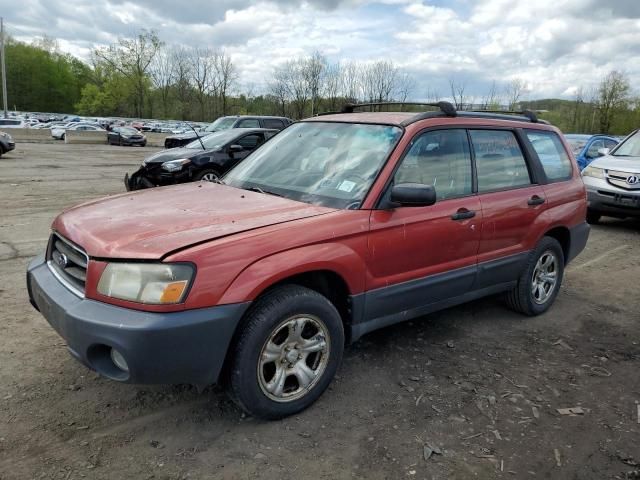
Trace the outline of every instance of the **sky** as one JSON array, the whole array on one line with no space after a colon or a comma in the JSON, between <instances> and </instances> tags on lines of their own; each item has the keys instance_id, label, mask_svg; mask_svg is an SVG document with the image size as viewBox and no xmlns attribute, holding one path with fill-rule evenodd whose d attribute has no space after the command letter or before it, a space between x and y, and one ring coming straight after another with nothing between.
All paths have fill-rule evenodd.
<instances>
[{"instance_id":1,"label":"sky","mask_svg":"<svg viewBox=\"0 0 640 480\"><path fill-rule=\"evenodd\" d=\"M61 50L87 60L93 48L115 42L120 37L134 36L141 28L154 29L165 43L225 49L240 70L242 87L259 93L265 90L273 68L289 59L320 51L332 62L389 60L415 78L416 86L411 96L415 100L423 100L434 93L443 98L450 95L448 80L466 84L468 93L479 98L485 95L494 80L500 89L516 78L526 85L525 99L557 97L572 98L580 87L589 92L611 70L619 70L627 75L633 87L640 84L640 0L269 0L0 0L0 10L10 35L21 41L31 41L44 35L57 39Z\"/></svg>"}]
</instances>

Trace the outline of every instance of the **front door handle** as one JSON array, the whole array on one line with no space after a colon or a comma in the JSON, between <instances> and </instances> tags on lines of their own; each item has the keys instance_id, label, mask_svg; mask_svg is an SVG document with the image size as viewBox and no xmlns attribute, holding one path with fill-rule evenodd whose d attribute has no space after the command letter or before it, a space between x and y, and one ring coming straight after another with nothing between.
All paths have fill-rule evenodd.
<instances>
[{"instance_id":1,"label":"front door handle","mask_svg":"<svg viewBox=\"0 0 640 480\"><path fill-rule=\"evenodd\" d=\"M451 217L452 220L460 220L469 219L475 217L476 213L475 211L470 210L463 208L461 208L454 214Z\"/></svg>"},{"instance_id":2,"label":"front door handle","mask_svg":"<svg viewBox=\"0 0 640 480\"><path fill-rule=\"evenodd\" d=\"M545 202L544 198L537 196L539 195L533 195L528 201L528 205L531 206L535 206L543 204Z\"/></svg>"}]
</instances>

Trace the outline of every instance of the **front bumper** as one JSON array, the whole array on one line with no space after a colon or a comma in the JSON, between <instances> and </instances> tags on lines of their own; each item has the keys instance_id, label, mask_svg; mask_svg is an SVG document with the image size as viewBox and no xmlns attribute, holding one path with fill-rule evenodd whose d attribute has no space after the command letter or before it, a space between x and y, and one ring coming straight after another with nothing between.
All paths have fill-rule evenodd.
<instances>
[{"instance_id":1,"label":"front bumper","mask_svg":"<svg viewBox=\"0 0 640 480\"><path fill-rule=\"evenodd\" d=\"M606 180L585 176L583 179L587 192L588 210L604 215L618 217L640 217L640 190L635 191L618 188L609 184Z\"/></svg>"},{"instance_id":2,"label":"front bumper","mask_svg":"<svg viewBox=\"0 0 640 480\"><path fill-rule=\"evenodd\" d=\"M8 141L10 142L6 142L1 145L0 146L4 151L6 153L11 151L15 149L16 145L14 141Z\"/></svg>"},{"instance_id":3,"label":"front bumper","mask_svg":"<svg viewBox=\"0 0 640 480\"><path fill-rule=\"evenodd\" d=\"M183 383L204 386L217 382L236 327L250 303L217 306L210 308L167 313L156 313L133 310L79 297L69 291L52 274L42 255L32 260L27 269L27 286L31 303L67 343L70 353L86 366L111 379L131 383L158 384L178 384ZM129 372L119 369L110 358L111 349L116 349L126 360Z\"/></svg>"},{"instance_id":4,"label":"front bumper","mask_svg":"<svg viewBox=\"0 0 640 480\"><path fill-rule=\"evenodd\" d=\"M131 191L160 186L165 186L189 182L193 180L193 176L190 169L186 169L176 172L165 172L157 168L151 171L143 167L131 175L125 174L124 181L126 190Z\"/></svg>"}]
</instances>

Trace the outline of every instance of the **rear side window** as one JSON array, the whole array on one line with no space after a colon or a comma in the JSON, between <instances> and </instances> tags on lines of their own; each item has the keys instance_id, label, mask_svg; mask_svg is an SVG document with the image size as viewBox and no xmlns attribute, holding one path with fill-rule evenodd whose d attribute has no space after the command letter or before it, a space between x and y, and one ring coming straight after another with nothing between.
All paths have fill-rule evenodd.
<instances>
[{"instance_id":1,"label":"rear side window","mask_svg":"<svg viewBox=\"0 0 640 480\"><path fill-rule=\"evenodd\" d=\"M260 126L258 119L243 119L245 120L241 120L237 126L239 128L259 128Z\"/></svg>"},{"instance_id":2,"label":"rear side window","mask_svg":"<svg viewBox=\"0 0 640 480\"><path fill-rule=\"evenodd\" d=\"M483 192L521 187L531 184L527 165L514 133L510 131L496 130L470 130L476 164L478 187L478 192Z\"/></svg>"},{"instance_id":3,"label":"rear side window","mask_svg":"<svg viewBox=\"0 0 640 480\"><path fill-rule=\"evenodd\" d=\"M282 120L276 119L264 119L262 120L264 127L264 128L283 129L284 127L284 123Z\"/></svg>"},{"instance_id":4,"label":"rear side window","mask_svg":"<svg viewBox=\"0 0 640 480\"><path fill-rule=\"evenodd\" d=\"M542 165L548 180L552 181L563 180L570 178L572 173L571 161L566 152L561 141L556 133L543 131L527 130L526 134L538 156Z\"/></svg>"},{"instance_id":5,"label":"rear side window","mask_svg":"<svg viewBox=\"0 0 640 480\"><path fill-rule=\"evenodd\" d=\"M472 193L472 177L471 158L468 144L468 140L465 130L452 129L450 130L436 130L419 135L413 142L396 173L394 179L394 184L407 183L419 183L434 186L438 200L468 195Z\"/></svg>"}]
</instances>

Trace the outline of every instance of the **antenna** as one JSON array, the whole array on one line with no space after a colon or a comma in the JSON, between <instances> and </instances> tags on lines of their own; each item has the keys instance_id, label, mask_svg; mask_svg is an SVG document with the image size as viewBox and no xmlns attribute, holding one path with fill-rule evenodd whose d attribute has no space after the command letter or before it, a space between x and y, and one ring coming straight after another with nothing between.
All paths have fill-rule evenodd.
<instances>
[{"instance_id":1,"label":"antenna","mask_svg":"<svg viewBox=\"0 0 640 480\"><path fill-rule=\"evenodd\" d=\"M184 122L195 134L199 141L201 145L203 150L206 150L201 138L197 132L188 122Z\"/></svg>"}]
</instances>

